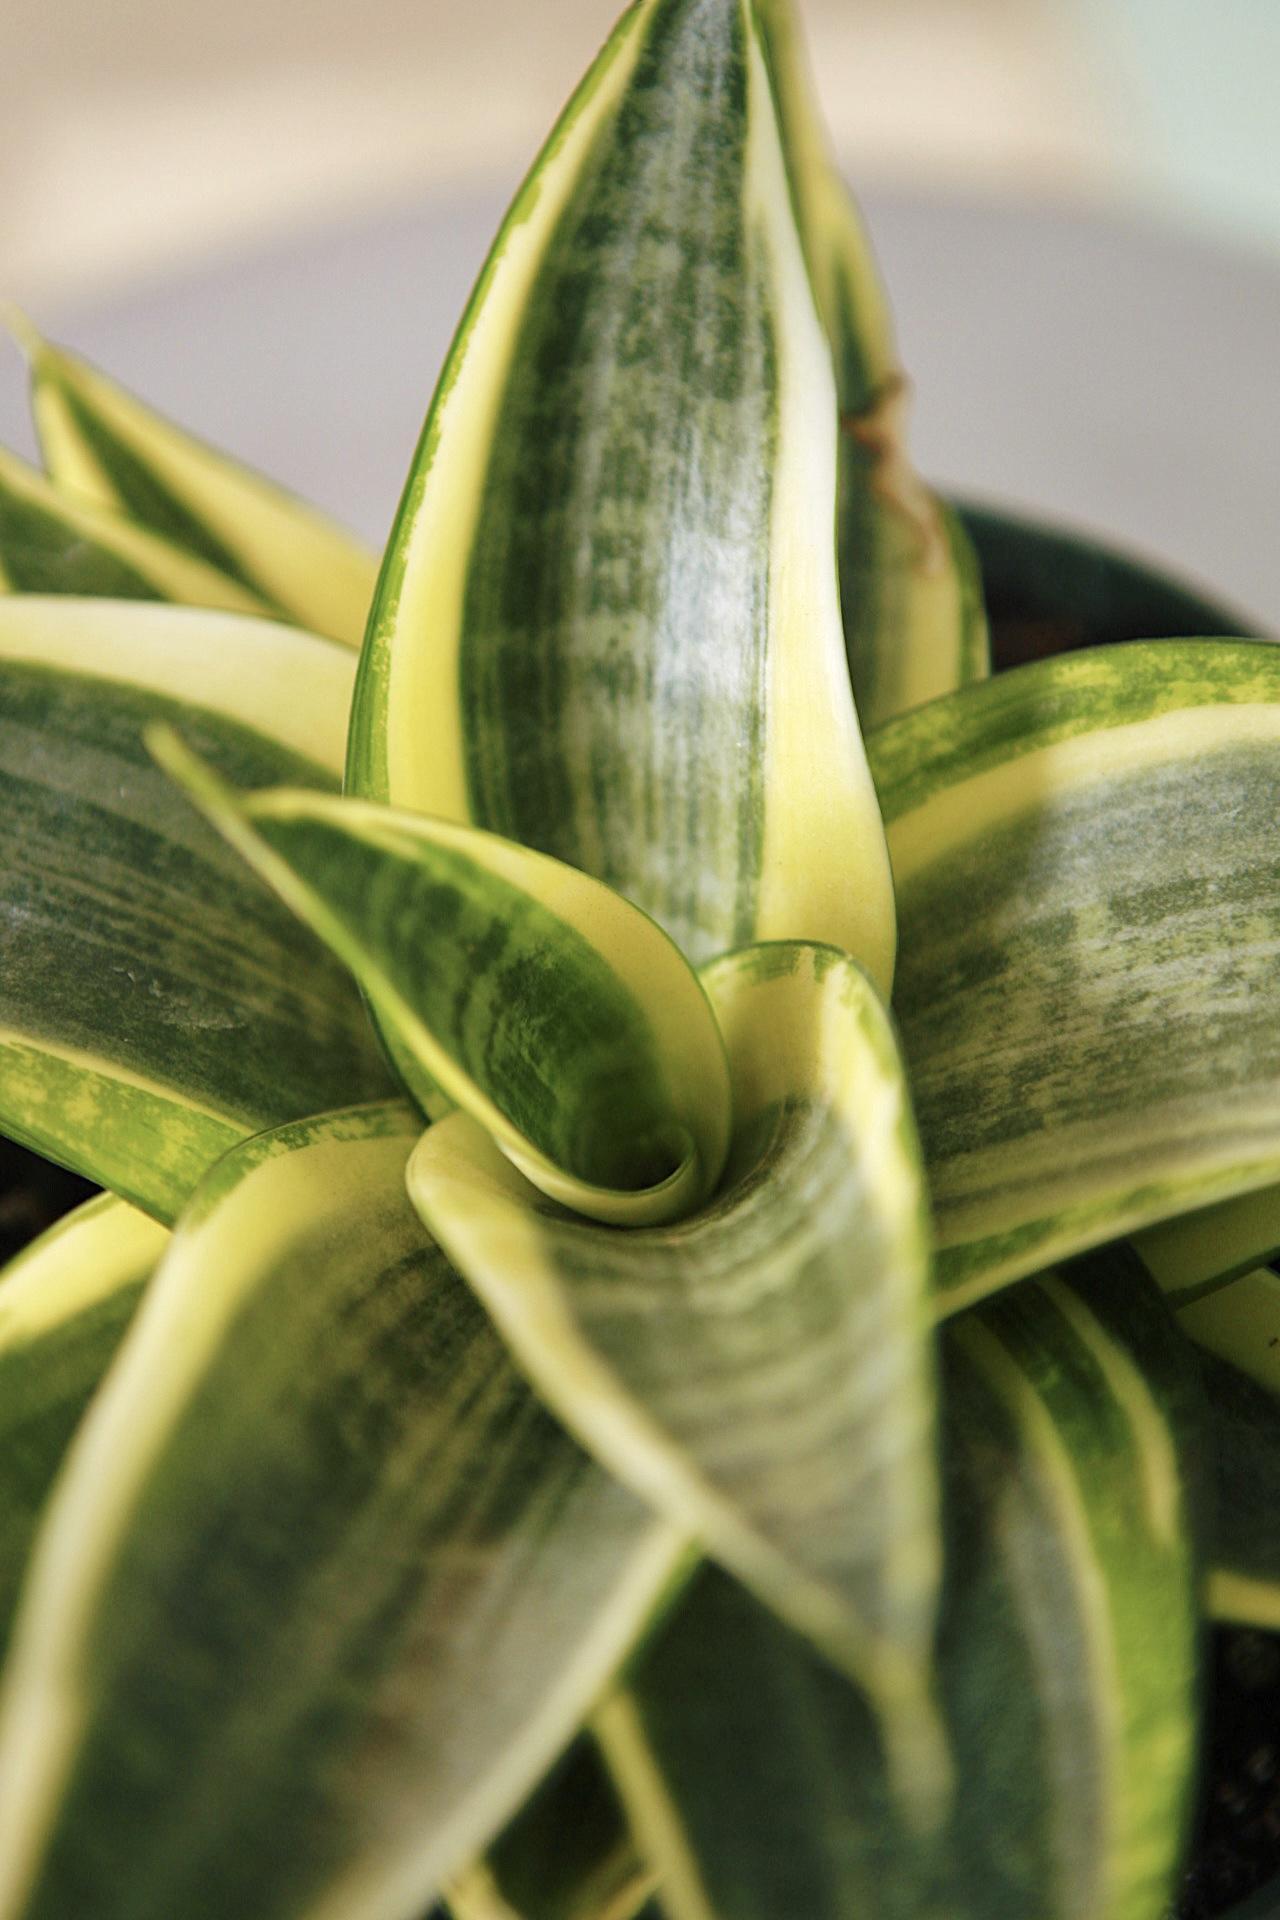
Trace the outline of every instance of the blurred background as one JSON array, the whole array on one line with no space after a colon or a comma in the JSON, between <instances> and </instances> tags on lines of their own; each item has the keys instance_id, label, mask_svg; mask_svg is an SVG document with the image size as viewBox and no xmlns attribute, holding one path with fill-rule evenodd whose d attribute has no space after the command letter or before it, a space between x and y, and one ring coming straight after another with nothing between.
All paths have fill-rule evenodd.
<instances>
[{"instance_id":1,"label":"blurred background","mask_svg":"<svg viewBox=\"0 0 1280 1920\"><path fill-rule=\"evenodd\" d=\"M618 9L611 0L293 0L6 0L0 86L0 274L11 296L33 304L74 301L289 230L394 202L436 187L512 182ZM1226 228L1256 244L1280 246L1280 177L1274 133L1280 81L1279 0L802 0L822 90L840 148L859 180L946 194L1016 196L1060 204L1138 207L1159 218Z\"/></svg>"},{"instance_id":2,"label":"blurred background","mask_svg":"<svg viewBox=\"0 0 1280 1920\"><path fill-rule=\"evenodd\" d=\"M866 207L917 391L913 446L935 483L1104 532L1219 590L1250 620L1280 631L1280 545L1273 534L1280 419L1280 0L798 0L835 143ZM312 496L381 544L450 332L505 202L623 0L26 0L0 0L0 293L183 422ZM33 453L20 358L0 340L0 440Z\"/></svg>"}]
</instances>

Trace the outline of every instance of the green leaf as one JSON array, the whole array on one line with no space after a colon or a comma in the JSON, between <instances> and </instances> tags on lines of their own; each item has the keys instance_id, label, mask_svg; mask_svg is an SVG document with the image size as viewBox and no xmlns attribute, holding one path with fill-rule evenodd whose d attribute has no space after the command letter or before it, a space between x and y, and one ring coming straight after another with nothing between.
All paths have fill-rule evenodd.
<instances>
[{"instance_id":1,"label":"green leaf","mask_svg":"<svg viewBox=\"0 0 1280 1920\"><path fill-rule=\"evenodd\" d=\"M127 1197L161 1219L171 1219L211 1163L248 1132L341 1102L384 1094L389 1083L366 1015L348 976L179 797L147 753L141 735L160 720L177 724L223 774L246 781L287 779L332 788L353 661L346 650L282 626L184 609L21 597L0 601L0 784L8 827L0 854L0 961L6 987L0 1041L0 1130Z\"/></svg>"},{"instance_id":2,"label":"green leaf","mask_svg":"<svg viewBox=\"0 0 1280 1920\"><path fill-rule=\"evenodd\" d=\"M609 1470L693 1535L876 1695L904 1778L923 1799L946 1791L927 1688L939 1566L928 1257L918 1147L895 1043L874 989L853 962L831 950L785 944L747 949L711 965L703 975L730 1052L735 1138L724 1185L704 1209L672 1224L618 1235L546 1205L468 1117L453 1117L428 1131L409 1165L410 1194L430 1228L475 1288L548 1403Z\"/></svg>"},{"instance_id":3,"label":"green leaf","mask_svg":"<svg viewBox=\"0 0 1280 1920\"><path fill-rule=\"evenodd\" d=\"M89 595L136 600L159 600L261 615L270 611L262 599L203 561L160 536L90 502L58 490L43 475L0 448L0 591Z\"/></svg>"},{"instance_id":4,"label":"green leaf","mask_svg":"<svg viewBox=\"0 0 1280 1920\"><path fill-rule=\"evenodd\" d=\"M1214 1539L1206 1596L1208 1609L1216 1619L1273 1632L1280 1631L1280 1534L1276 1517L1280 1506L1280 1404L1274 1390L1275 1366L1272 1362L1273 1390L1269 1391L1238 1368L1219 1358L1205 1356L1201 1366L1211 1414L1216 1493Z\"/></svg>"},{"instance_id":5,"label":"green leaf","mask_svg":"<svg viewBox=\"0 0 1280 1920\"><path fill-rule=\"evenodd\" d=\"M1197 1597L1189 1495L1177 1443L1193 1382L1157 1294L1109 1254L1089 1272L1026 1284L948 1329L946 1375L949 1562L938 1658L957 1781L954 1818L934 1839L903 1827L890 1800L875 1719L858 1693L722 1574L703 1572L634 1667L626 1695L599 1718L602 1737L644 1850L658 1868L673 1920L992 1920L1152 1920L1170 1898L1182 1844L1195 1757Z\"/></svg>"},{"instance_id":6,"label":"green leaf","mask_svg":"<svg viewBox=\"0 0 1280 1920\"><path fill-rule=\"evenodd\" d=\"M1219 640L1109 648L1041 662L890 723L871 744L897 882L902 945L895 999L934 1203L945 1311L1087 1245L1276 1181L1280 1168L1280 980L1273 959L1280 914L1280 857L1270 828L1280 779L1280 653L1266 644Z\"/></svg>"},{"instance_id":7,"label":"green leaf","mask_svg":"<svg viewBox=\"0 0 1280 1920\"><path fill-rule=\"evenodd\" d=\"M169 1236L157 1223L110 1194L89 1200L46 1232L0 1273L0 1654L5 1650L37 1522L68 1445L119 1344Z\"/></svg>"},{"instance_id":8,"label":"green leaf","mask_svg":"<svg viewBox=\"0 0 1280 1920\"><path fill-rule=\"evenodd\" d=\"M45 1920L92 1911L95 1920L294 1920L341 1913L345 1920L413 1912L508 1819L573 1732L673 1576L680 1544L582 1456L530 1397L486 1318L423 1232L404 1195L403 1166L419 1124L408 1108L381 1107L311 1119L245 1144L221 1162L184 1216L107 1384L79 1433L38 1544L0 1713L0 1915Z\"/></svg>"},{"instance_id":9,"label":"green leaf","mask_svg":"<svg viewBox=\"0 0 1280 1920\"><path fill-rule=\"evenodd\" d=\"M239 589L282 616L356 647L361 641L376 574L376 559L358 541L306 504L174 426L81 360L41 338L24 317L10 313L10 322L31 363L33 407L46 466L68 502L91 502L159 535L223 578L223 592ZM193 593L167 595L212 605Z\"/></svg>"},{"instance_id":10,"label":"green leaf","mask_svg":"<svg viewBox=\"0 0 1280 1920\"><path fill-rule=\"evenodd\" d=\"M863 224L827 145L800 41L792 0L756 0L809 275L833 356L842 429L839 469L838 547L844 631L857 708L867 729L988 672L987 634L981 586L972 546L953 512L924 486L912 468L904 438L908 388L897 357L889 312Z\"/></svg>"},{"instance_id":11,"label":"green leaf","mask_svg":"<svg viewBox=\"0 0 1280 1920\"><path fill-rule=\"evenodd\" d=\"M598 1219L631 1223L675 1217L698 1204L719 1178L728 1144L731 1098L724 1049L706 994L675 946L656 925L601 884L561 863L485 833L370 803L287 790L243 795L230 790L173 738L154 738L154 751L230 842L355 972L390 1037L408 1086L430 1111L452 1102L472 1113L541 1190Z\"/></svg>"},{"instance_id":12,"label":"green leaf","mask_svg":"<svg viewBox=\"0 0 1280 1920\"><path fill-rule=\"evenodd\" d=\"M804 266L754 8L742 0L642 0L628 12L575 97L514 204L478 284L435 397L387 553L358 682L347 783L355 793L499 832L591 872L652 915L696 961L754 939L809 938L851 950L886 987L893 960L893 902L882 834L848 683L834 561L837 412L830 359Z\"/></svg>"}]
</instances>

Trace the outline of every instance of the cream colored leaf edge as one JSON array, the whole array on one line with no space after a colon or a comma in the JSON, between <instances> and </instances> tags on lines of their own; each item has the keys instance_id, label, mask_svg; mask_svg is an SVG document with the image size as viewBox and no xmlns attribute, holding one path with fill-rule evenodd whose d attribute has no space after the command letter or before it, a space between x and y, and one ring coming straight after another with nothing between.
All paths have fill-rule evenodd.
<instances>
[{"instance_id":1,"label":"cream colored leaf edge","mask_svg":"<svg viewBox=\"0 0 1280 1920\"><path fill-rule=\"evenodd\" d=\"M355 662L352 652L320 637L278 622L201 609L69 596L0 596L0 660L24 661L54 670L122 682L217 714L259 733L341 779Z\"/></svg>"},{"instance_id":2,"label":"cream colored leaf edge","mask_svg":"<svg viewBox=\"0 0 1280 1920\"><path fill-rule=\"evenodd\" d=\"M723 1039L699 979L664 931L603 884L558 861L482 831L346 797L338 801L285 789L242 797L226 786L166 728L147 735L154 757L191 795L212 823L284 900L350 967L389 1026L439 1088L444 1099L473 1114L505 1155L544 1194L577 1212L619 1226L674 1220L697 1206L718 1180L728 1151L732 1101ZM672 1104L672 1118L689 1144L676 1170L658 1186L635 1190L600 1188L569 1175L547 1158L455 1064L380 966L373 944L357 940L324 901L256 831L256 819L321 819L374 850L408 860L432 845L458 851L508 885L532 897L590 943L648 1021Z\"/></svg>"},{"instance_id":3,"label":"cream colored leaf edge","mask_svg":"<svg viewBox=\"0 0 1280 1920\"><path fill-rule=\"evenodd\" d=\"M124 1290L144 1280L160 1259L170 1239L169 1231L134 1206L106 1192L92 1198L61 1219L0 1270L0 1351L20 1352Z\"/></svg>"},{"instance_id":4,"label":"cream colored leaf edge","mask_svg":"<svg viewBox=\"0 0 1280 1920\"><path fill-rule=\"evenodd\" d=\"M122 511L120 497L77 426L67 395L98 416L144 466L214 533L260 585L274 612L286 611L300 623L355 648L361 643L378 567L377 556L329 518L259 474L183 431L73 354L46 341L25 316L10 307L5 317L31 363L34 414L46 463L62 494ZM199 563L228 583L221 571Z\"/></svg>"}]
</instances>

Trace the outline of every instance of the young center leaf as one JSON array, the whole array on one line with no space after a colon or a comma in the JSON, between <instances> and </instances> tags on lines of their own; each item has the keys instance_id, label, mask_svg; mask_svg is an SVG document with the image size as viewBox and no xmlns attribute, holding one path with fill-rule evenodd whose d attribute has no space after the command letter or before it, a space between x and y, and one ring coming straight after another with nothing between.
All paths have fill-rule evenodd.
<instances>
[{"instance_id":1,"label":"young center leaf","mask_svg":"<svg viewBox=\"0 0 1280 1920\"><path fill-rule=\"evenodd\" d=\"M153 737L153 750L225 836L355 973L393 1043L396 1060L409 1087L430 1112L456 1104L474 1116L538 1188L593 1218L629 1224L679 1217L711 1193L723 1168L730 1128L730 1091L723 1042L700 982L665 932L604 885L544 855L483 832L370 803L287 790L240 795L224 785L172 736Z\"/></svg>"},{"instance_id":2,"label":"young center leaf","mask_svg":"<svg viewBox=\"0 0 1280 1920\"><path fill-rule=\"evenodd\" d=\"M582 1454L535 1402L486 1317L423 1230L404 1196L404 1162L421 1123L408 1106L379 1106L310 1119L243 1144L216 1168L181 1220L118 1360L75 1441L39 1537L0 1702L0 1915L13 1920L92 1912L97 1920L374 1920L423 1910L438 1887L500 1830L577 1727L676 1573L683 1547Z\"/></svg>"},{"instance_id":3,"label":"young center leaf","mask_svg":"<svg viewBox=\"0 0 1280 1920\"><path fill-rule=\"evenodd\" d=\"M627 1691L596 1720L644 1852L658 1870L669 1920L992 1920L1149 1920L1168 1908L1185 1835L1194 1762L1198 1673L1196 1505L1185 1462L1195 1383L1158 1295L1110 1253L1071 1274L1032 1282L963 1316L943 1337L948 1566L939 1638L939 1686L954 1763L955 1797L947 1826L930 1837L904 1826L888 1787L880 1726L855 1688L721 1573L702 1572L627 1675Z\"/></svg>"},{"instance_id":4,"label":"young center leaf","mask_svg":"<svg viewBox=\"0 0 1280 1920\"><path fill-rule=\"evenodd\" d=\"M1280 918L1280 859L1270 827L1280 789L1280 654L1265 643L1226 641L1141 644L1053 658L960 693L878 730L872 748L897 883L903 954L894 996L930 1178L945 1311L1072 1252L1172 1215L1276 1183L1280 1167L1280 979L1272 959Z\"/></svg>"},{"instance_id":5,"label":"young center leaf","mask_svg":"<svg viewBox=\"0 0 1280 1920\"><path fill-rule=\"evenodd\" d=\"M226 594L237 589L277 615L354 646L361 641L376 573L376 559L360 543L310 506L174 426L79 358L43 339L23 316L10 313L10 322L30 361L33 409L45 463L71 514L77 502L107 510L200 562L200 575L220 577Z\"/></svg>"},{"instance_id":6,"label":"young center leaf","mask_svg":"<svg viewBox=\"0 0 1280 1920\"><path fill-rule=\"evenodd\" d=\"M833 356L841 421L838 528L841 599L849 665L859 714L866 729L987 673L988 645L981 581L971 543L954 510L931 493L912 468L904 437L908 389L896 353L889 310L862 221L829 150L802 49L793 0L756 0L810 278Z\"/></svg>"},{"instance_id":7,"label":"young center leaf","mask_svg":"<svg viewBox=\"0 0 1280 1920\"><path fill-rule=\"evenodd\" d=\"M477 286L437 390L384 563L358 681L348 774L350 791L504 834L595 874L654 917L695 961L758 938L809 938L849 949L885 988L893 968L893 905L883 838L848 682L834 557L837 397L799 239L763 42L750 0L638 0L576 94L514 205Z\"/></svg>"},{"instance_id":8,"label":"young center leaf","mask_svg":"<svg viewBox=\"0 0 1280 1920\"><path fill-rule=\"evenodd\" d=\"M939 1566L928 1254L917 1143L895 1043L874 989L854 963L832 950L784 943L745 950L712 964L703 975L728 1046L734 1098L734 1144L723 1185L706 1206L673 1223L617 1234L547 1204L464 1115L430 1128L410 1162L409 1190L424 1219L478 1292L549 1404L610 1470L693 1535L875 1696L904 1786L935 1806L946 1785L929 1706L929 1658Z\"/></svg>"},{"instance_id":9,"label":"young center leaf","mask_svg":"<svg viewBox=\"0 0 1280 1920\"><path fill-rule=\"evenodd\" d=\"M349 976L181 799L147 753L142 734L156 722L177 723L226 776L251 781L290 779L322 790L335 787L353 664L350 651L284 626L191 609L18 596L0 600L0 785L8 826L0 854L0 963L5 985L0 1039L0 1126L10 1136L114 1189L161 1219L171 1219L211 1163L246 1133L345 1101L382 1095L390 1086L372 1029Z\"/></svg>"}]
</instances>

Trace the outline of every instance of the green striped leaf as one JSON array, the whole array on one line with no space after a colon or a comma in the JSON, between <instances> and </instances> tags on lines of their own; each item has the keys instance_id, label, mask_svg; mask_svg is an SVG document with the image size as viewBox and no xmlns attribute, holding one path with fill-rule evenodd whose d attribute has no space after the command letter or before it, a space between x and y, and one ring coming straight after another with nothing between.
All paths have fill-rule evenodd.
<instances>
[{"instance_id":1,"label":"green striped leaf","mask_svg":"<svg viewBox=\"0 0 1280 1920\"><path fill-rule=\"evenodd\" d=\"M113 1196L101 1194L52 1227L0 1273L0 1653L5 1650L37 1522L68 1445L119 1344L169 1236L156 1222Z\"/></svg>"},{"instance_id":2,"label":"green striped leaf","mask_svg":"<svg viewBox=\"0 0 1280 1920\"><path fill-rule=\"evenodd\" d=\"M0 785L8 826L0 856L0 957L5 987L0 1043L0 1130L170 1220L210 1164L248 1132L341 1102L384 1094L389 1083L366 1015L348 976L179 797L145 750L143 732L161 721L177 724L223 774L245 781L289 779L322 789L333 786L353 659L348 651L285 627L194 610L19 597L0 602Z\"/></svg>"},{"instance_id":3,"label":"green striped leaf","mask_svg":"<svg viewBox=\"0 0 1280 1920\"><path fill-rule=\"evenodd\" d=\"M573 100L512 208L478 284L433 402L384 564L358 682L347 784L355 793L499 832L591 872L652 915L696 961L754 939L810 938L851 950L887 986L893 959L893 894L847 675L834 561L837 413L830 358L804 267L755 9L744 0L642 0L628 12Z\"/></svg>"},{"instance_id":4,"label":"green striped leaf","mask_svg":"<svg viewBox=\"0 0 1280 1920\"><path fill-rule=\"evenodd\" d=\"M671 1920L991 1920L1154 1920L1170 1900L1184 1833L1195 1754L1197 1602L1191 1512L1177 1441L1193 1384L1157 1296L1108 1259L1090 1275L1028 1283L948 1330L946 1376L949 1564L938 1661L955 1762L956 1804L949 1827L934 1839L904 1828L890 1801L875 1720L858 1694L722 1574L703 1573L629 1675L629 1692L599 1718L602 1737L644 1850L659 1868Z\"/></svg>"},{"instance_id":5,"label":"green striped leaf","mask_svg":"<svg viewBox=\"0 0 1280 1920\"><path fill-rule=\"evenodd\" d=\"M988 672L988 647L981 583L972 546L956 515L924 486L912 468L904 435L908 389L895 350L889 311L861 218L830 153L812 90L791 0L756 0L810 278L834 360L841 425L838 514L840 583L846 646L858 711L868 729Z\"/></svg>"},{"instance_id":6,"label":"green striped leaf","mask_svg":"<svg viewBox=\"0 0 1280 1920\"><path fill-rule=\"evenodd\" d=\"M1272 957L1280 909L1280 864L1269 825L1280 780L1280 653L1265 644L1216 640L1109 648L1039 663L897 720L875 735L872 749L897 881L902 953L895 998L933 1196L945 1311L1056 1258L1175 1214L1274 1183L1280 1170L1280 982Z\"/></svg>"},{"instance_id":7,"label":"green striped leaf","mask_svg":"<svg viewBox=\"0 0 1280 1920\"><path fill-rule=\"evenodd\" d=\"M1211 1412L1216 1501L1214 1539L1205 1601L1217 1620L1273 1631L1280 1631L1280 1460L1280 1405L1274 1391L1276 1369L1273 1361L1271 1392L1236 1366L1207 1355L1202 1362L1203 1379Z\"/></svg>"},{"instance_id":8,"label":"green striped leaf","mask_svg":"<svg viewBox=\"0 0 1280 1920\"><path fill-rule=\"evenodd\" d=\"M917 1143L895 1044L874 989L853 962L831 950L783 944L745 950L711 965L703 975L728 1046L734 1098L734 1142L725 1183L711 1203L675 1224L620 1235L548 1207L466 1116L446 1120L426 1133L409 1166L410 1194L432 1231L476 1289L550 1406L612 1472L692 1534L876 1695L905 1785L936 1800L946 1783L927 1688L939 1564L927 1247Z\"/></svg>"},{"instance_id":9,"label":"green striped leaf","mask_svg":"<svg viewBox=\"0 0 1280 1920\"><path fill-rule=\"evenodd\" d=\"M159 536L200 563L200 574L217 574L227 595L234 592L308 628L355 646L361 641L376 574L376 559L359 542L308 505L174 426L80 359L44 340L21 315L9 319L31 362L33 408L45 461L71 512L75 501L94 503ZM165 596L219 605L191 593Z\"/></svg>"},{"instance_id":10,"label":"green striped leaf","mask_svg":"<svg viewBox=\"0 0 1280 1920\"><path fill-rule=\"evenodd\" d=\"M455 1103L474 1115L539 1189L594 1218L624 1223L670 1219L698 1205L719 1179L729 1141L730 1093L723 1043L704 990L674 944L657 926L602 884L554 860L485 833L368 803L289 790L238 795L171 737L153 740L154 751L232 844L354 971L392 1040L404 1079L429 1112Z\"/></svg>"},{"instance_id":11,"label":"green striped leaf","mask_svg":"<svg viewBox=\"0 0 1280 1920\"><path fill-rule=\"evenodd\" d=\"M182 1219L118 1361L79 1434L40 1537L0 1707L0 1915L32 1920L92 1911L96 1920L290 1920L341 1913L345 1920L412 1912L508 1818L567 1740L672 1577L680 1544L580 1454L530 1397L486 1318L423 1232L404 1195L403 1165L420 1123L405 1107L379 1107L303 1121L237 1148L214 1172Z\"/></svg>"},{"instance_id":12,"label":"green striped leaf","mask_svg":"<svg viewBox=\"0 0 1280 1920\"><path fill-rule=\"evenodd\" d=\"M0 591L101 596L131 600L160 600L260 615L270 611L261 598L205 562L156 534L98 506L56 489L43 475L0 448Z\"/></svg>"}]
</instances>

